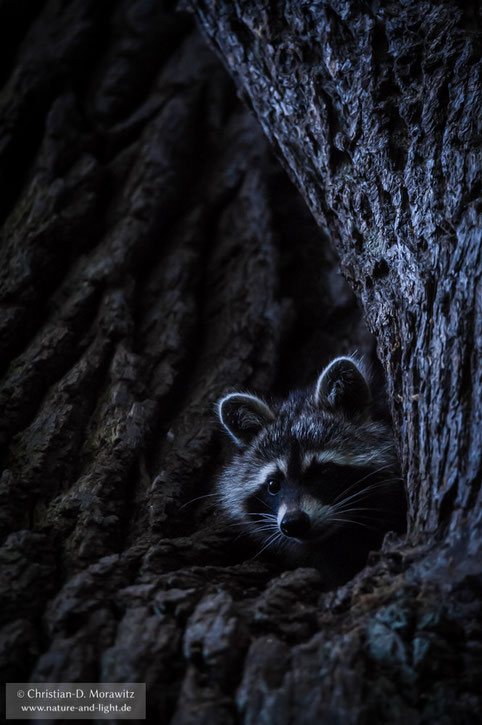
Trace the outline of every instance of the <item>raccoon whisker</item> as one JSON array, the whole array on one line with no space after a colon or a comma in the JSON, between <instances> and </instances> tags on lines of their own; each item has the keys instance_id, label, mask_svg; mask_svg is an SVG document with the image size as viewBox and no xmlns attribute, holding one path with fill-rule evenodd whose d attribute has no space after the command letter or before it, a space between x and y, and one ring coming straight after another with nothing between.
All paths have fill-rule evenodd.
<instances>
[{"instance_id":1,"label":"raccoon whisker","mask_svg":"<svg viewBox=\"0 0 482 725\"><path fill-rule=\"evenodd\" d=\"M251 558L250 560L254 560L256 558L268 548L276 539L281 537L283 535L279 532L276 532L270 536L265 544L260 551L258 551L256 555Z\"/></svg>"},{"instance_id":2,"label":"raccoon whisker","mask_svg":"<svg viewBox=\"0 0 482 725\"><path fill-rule=\"evenodd\" d=\"M394 481L399 479L385 479L385 480L371 484L367 486L360 491L358 491L345 498L340 501L337 500L342 496L345 491L336 498L332 504L334 507L346 503L351 500L355 499L367 494L369 492L381 487L386 486ZM350 490L353 487L349 487L346 491Z\"/></svg>"},{"instance_id":3,"label":"raccoon whisker","mask_svg":"<svg viewBox=\"0 0 482 725\"><path fill-rule=\"evenodd\" d=\"M392 464L387 464L375 470L370 472L361 478L356 481L346 489L343 493L347 493L351 490L370 477L377 474L384 470L391 467ZM339 494L339 496L334 500L336 501L343 494Z\"/></svg>"},{"instance_id":4,"label":"raccoon whisker","mask_svg":"<svg viewBox=\"0 0 482 725\"><path fill-rule=\"evenodd\" d=\"M231 523L226 525L226 528L235 527L235 526L248 528L253 526L253 522L241 521L242 522L237 522Z\"/></svg>"},{"instance_id":5,"label":"raccoon whisker","mask_svg":"<svg viewBox=\"0 0 482 725\"><path fill-rule=\"evenodd\" d=\"M259 521L253 521L249 522L253 529L259 530L260 525L261 526L270 526L276 528L277 528L277 520L263 520Z\"/></svg>"},{"instance_id":6,"label":"raccoon whisker","mask_svg":"<svg viewBox=\"0 0 482 725\"><path fill-rule=\"evenodd\" d=\"M357 502L357 499L363 498L367 496L369 492L373 490L374 486L373 485L362 489L362 490L343 499L337 503L332 504L332 508L337 511L343 506L349 503L352 505Z\"/></svg>"},{"instance_id":7,"label":"raccoon whisker","mask_svg":"<svg viewBox=\"0 0 482 725\"><path fill-rule=\"evenodd\" d=\"M179 511L183 509L189 505L199 500L204 499L208 497L212 497L215 496L220 497L220 493L211 493L194 498L180 506L178 510Z\"/></svg>"},{"instance_id":8,"label":"raccoon whisker","mask_svg":"<svg viewBox=\"0 0 482 725\"><path fill-rule=\"evenodd\" d=\"M248 535L252 536L253 532L258 533L265 530L274 533L274 527L270 527L265 529L263 528L256 528L250 527L248 523L242 522L234 525L244 526L246 531L242 531L232 540L235 542L240 538Z\"/></svg>"},{"instance_id":9,"label":"raccoon whisker","mask_svg":"<svg viewBox=\"0 0 482 725\"><path fill-rule=\"evenodd\" d=\"M263 528L256 528L255 531L257 533L264 532L268 532L278 533L278 529L276 529L273 527L267 527Z\"/></svg>"},{"instance_id":10,"label":"raccoon whisker","mask_svg":"<svg viewBox=\"0 0 482 725\"><path fill-rule=\"evenodd\" d=\"M242 521L232 524L228 524L226 528L230 528L233 526L244 527L247 533L250 533L264 531L274 531L278 528L273 524L264 524L260 526L255 526L252 521Z\"/></svg>"},{"instance_id":11,"label":"raccoon whisker","mask_svg":"<svg viewBox=\"0 0 482 725\"><path fill-rule=\"evenodd\" d=\"M383 509L377 509L369 507L361 507L343 508L335 507L334 506L333 511L338 514L343 513L351 513L365 511L380 511Z\"/></svg>"},{"instance_id":12,"label":"raccoon whisker","mask_svg":"<svg viewBox=\"0 0 482 725\"><path fill-rule=\"evenodd\" d=\"M343 504L346 502L341 502L337 505L331 508L337 513L357 511L361 511L382 512L387 511L386 507L374 506L356 506L357 501L349 501L350 508L345 508L339 504Z\"/></svg>"},{"instance_id":13,"label":"raccoon whisker","mask_svg":"<svg viewBox=\"0 0 482 725\"><path fill-rule=\"evenodd\" d=\"M352 515L355 513L357 521L361 523L364 521L371 522L378 524L382 523L387 521L386 517L381 517L380 514L371 516L366 514L357 514L355 510L355 512L346 511L348 512L341 512L342 514L349 513Z\"/></svg>"},{"instance_id":14,"label":"raccoon whisker","mask_svg":"<svg viewBox=\"0 0 482 725\"><path fill-rule=\"evenodd\" d=\"M403 479L399 477L394 477L392 478L384 479L380 481L375 482L371 484L367 487L363 489L362 490L362 491L369 490L372 488L382 487L389 484L393 484L395 482L399 482L403 481Z\"/></svg>"},{"instance_id":15,"label":"raccoon whisker","mask_svg":"<svg viewBox=\"0 0 482 725\"><path fill-rule=\"evenodd\" d=\"M370 415L371 400L370 381L361 362L354 356L335 357L321 372L313 387L291 392L284 401L274 398L268 402L253 394L239 391L226 394L218 401L216 409L219 422L236 446L231 460L218 478L217 485L221 509L230 517L224 524L238 527L239 536L250 536L256 542L245 559L256 559L267 553L278 554L290 564L332 568L333 579L342 584L361 567L369 550L380 545L384 533L392 529L403 534L406 501L391 428L388 421ZM344 556L331 556L331 544ZM212 503L200 507L210 511ZM332 537L333 530L342 534Z\"/></svg>"},{"instance_id":16,"label":"raccoon whisker","mask_svg":"<svg viewBox=\"0 0 482 725\"><path fill-rule=\"evenodd\" d=\"M247 530L246 531L242 531L234 538L233 543L238 541L238 540L244 536L247 536L251 534L251 532Z\"/></svg>"},{"instance_id":17,"label":"raccoon whisker","mask_svg":"<svg viewBox=\"0 0 482 725\"><path fill-rule=\"evenodd\" d=\"M226 528L237 527L244 527L251 532L258 532L266 530L267 531L272 531L277 530L277 525L273 522L260 522L259 526L254 522L249 522L243 521L232 523L227 525Z\"/></svg>"},{"instance_id":18,"label":"raccoon whisker","mask_svg":"<svg viewBox=\"0 0 482 725\"><path fill-rule=\"evenodd\" d=\"M259 533L264 531L273 532L278 532L277 521L262 521L258 522L250 521L243 521L239 522L235 522L230 524L227 524L226 528L235 527L244 527L247 533Z\"/></svg>"},{"instance_id":19,"label":"raccoon whisker","mask_svg":"<svg viewBox=\"0 0 482 725\"><path fill-rule=\"evenodd\" d=\"M355 503L359 500L365 498L371 494L379 489L383 489L384 488L389 489L394 487L394 483L403 479L385 479L385 480L372 484L363 489L359 492L346 499L339 503L344 503L351 499L351 504Z\"/></svg>"},{"instance_id":20,"label":"raccoon whisker","mask_svg":"<svg viewBox=\"0 0 482 725\"><path fill-rule=\"evenodd\" d=\"M279 545L283 545L288 542L287 538L278 530L278 536L273 543L274 543L279 546Z\"/></svg>"},{"instance_id":21,"label":"raccoon whisker","mask_svg":"<svg viewBox=\"0 0 482 725\"><path fill-rule=\"evenodd\" d=\"M388 468L392 467L392 464L387 464L379 468L374 471L370 472L343 491L340 495L335 498L334 504L340 497L340 496L349 491L361 483L368 478Z\"/></svg>"},{"instance_id":22,"label":"raccoon whisker","mask_svg":"<svg viewBox=\"0 0 482 725\"><path fill-rule=\"evenodd\" d=\"M377 469L374 470L376 471L371 472L360 479L358 479L357 483L360 483L370 476L380 472L389 468L393 468L393 463L389 463L382 466L381 466Z\"/></svg>"},{"instance_id":23,"label":"raccoon whisker","mask_svg":"<svg viewBox=\"0 0 482 725\"><path fill-rule=\"evenodd\" d=\"M265 506L265 501L264 501L258 496L253 497L258 501Z\"/></svg>"},{"instance_id":24,"label":"raccoon whisker","mask_svg":"<svg viewBox=\"0 0 482 725\"><path fill-rule=\"evenodd\" d=\"M266 519L262 518L258 520L251 520L247 522L249 525L257 528L259 524L260 525L277 526L277 518L271 519Z\"/></svg>"},{"instance_id":25,"label":"raccoon whisker","mask_svg":"<svg viewBox=\"0 0 482 725\"><path fill-rule=\"evenodd\" d=\"M399 520L399 512L395 510L391 510L391 516L389 510L382 508L375 508L357 507L349 509L337 509L333 512L338 515L352 514L356 514L357 521L352 522L362 524L364 520L370 522L374 522L378 525L370 527L374 530L380 528L380 525L393 523L396 524ZM374 512L374 516L367 513L358 513L361 512L367 512Z\"/></svg>"},{"instance_id":26,"label":"raccoon whisker","mask_svg":"<svg viewBox=\"0 0 482 725\"><path fill-rule=\"evenodd\" d=\"M280 549L289 549L293 547L293 542L288 539L288 538L281 535L281 537L278 541L277 544Z\"/></svg>"},{"instance_id":27,"label":"raccoon whisker","mask_svg":"<svg viewBox=\"0 0 482 725\"><path fill-rule=\"evenodd\" d=\"M331 506L332 509L337 512L340 512L345 509L343 507L347 505L353 507L357 510L361 510L382 511L386 509L384 507L368 506L362 507L357 505L360 503L363 503L363 499L367 498L368 494L380 486L374 484L371 486L366 488L359 492L360 496L353 495L341 501L336 504Z\"/></svg>"},{"instance_id":28,"label":"raccoon whisker","mask_svg":"<svg viewBox=\"0 0 482 725\"><path fill-rule=\"evenodd\" d=\"M258 515L260 517L259 518L251 520L248 523L253 526L257 526L258 524L262 524L277 525L278 520L277 516L268 516L270 517Z\"/></svg>"},{"instance_id":29,"label":"raccoon whisker","mask_svg":"<svg viewBox=\"0 0 482 725\"><path fill-rule=\"evenodd\" d=\"M375 530L375 527L371 526L355 520L353 520L342 518L330 518L330 522L331 521L342 523L354 524L370 530Z\"/></svg>"},{"instance_id":30,"label":"raccoon whisker","mask_svg":"<svg viewBox=\"0 0 482 725\"><path fill-rule=\"evenodd\" d=\"M245 525L249 526L252 531L258 532L264 530L278 530L277 521L261 521L257 522L251 521L249 522L245 522Z\"/></svg>"},{"instance_id":31,"label":"raccoon whisker","mask_svg":"<svg viewBox=\"0 0 482 725\"><path fill-rule=\"evenodd\" d=\"M362 478L347 488L343 493L339 495L335 501L339 499L341 495L345 494L352 490L356 486L371 476L379 473L385 469L391 467L391 463L386 466L382 467ZM370 487L377 487L383 485L388 481L394 480L404 480L399 477L395 478L386 479L369 484L361 491L370 490ZM354 492L353 496L357 495L362 492Z\"/></svg>"},{"instance_id":32,"label":"raccoon whisker","mask_svg":"<svg viewBox=\"0 0 482 725\"><path fill-rule=\"evenodd\" d=\"M257 516L261 519L260 523L277 523L277 516L266 513L256 512L254 513L247 513L246 516ZM227 524L227 527L236 526L251 526L256 525L257 521L243 521Z\"/></svg>"}]
</instances>

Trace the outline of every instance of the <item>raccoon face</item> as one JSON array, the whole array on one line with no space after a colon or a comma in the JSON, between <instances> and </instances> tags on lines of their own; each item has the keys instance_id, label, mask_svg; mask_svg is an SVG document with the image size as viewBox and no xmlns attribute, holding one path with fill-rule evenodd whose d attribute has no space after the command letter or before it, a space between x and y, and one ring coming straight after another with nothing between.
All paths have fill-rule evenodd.
<instances>
[{"instance_id":1,"label":"raccoon face","mask_svg":"<svg viewBox=\"0 0 482 725\"><path fill-rule=\"evenodd\" d=\"M220 477L218 491L223 507L233 518L246 523L253 535L264 540L266 546L283 543L299 550L313 552L319 543L333 536L361 530L372 548L380 544L382 535L390 529L400 530L404 518L403 491L399 477L396 455L390 427L370 419L371 395L364 374L352 358L337 358L323 371L312 390L294 393L282 404L270 406L256 396L234 393L223 398L218 405L220 421L236 444L238 452Z\"/></svg>"}]
</instances>

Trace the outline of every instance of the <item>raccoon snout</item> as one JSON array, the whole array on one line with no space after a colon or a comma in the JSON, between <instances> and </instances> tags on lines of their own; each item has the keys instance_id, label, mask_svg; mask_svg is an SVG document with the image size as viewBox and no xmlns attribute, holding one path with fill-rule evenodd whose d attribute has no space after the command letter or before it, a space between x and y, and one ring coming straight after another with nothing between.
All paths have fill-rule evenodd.
<instances>
[{"instance_id":1,"label":"raccoon snout","mask_svg":"<svg viewBox=\"0 0 482 725\"><path fill-rule=\"evenodd\" d=\"M296 511L294 512L287 512L284 516L280 524L281 532L286 536L301 539L307 537L310 527L310 518L304 511Z\"/></svg>"}]
</instances>

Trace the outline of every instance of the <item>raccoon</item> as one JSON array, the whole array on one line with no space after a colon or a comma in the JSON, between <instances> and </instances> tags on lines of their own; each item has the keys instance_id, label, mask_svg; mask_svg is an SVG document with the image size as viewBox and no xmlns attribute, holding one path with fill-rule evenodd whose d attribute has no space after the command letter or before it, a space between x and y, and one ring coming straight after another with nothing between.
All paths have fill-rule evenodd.
<instances>
[{"instance_id":1,"label":"raccoon","mask_svg":"<svg viewBox=\"0 0 482 725\"><path fill-rule=\"evenodd\" d=\"M361 365L352 357L337 357L325 368L312 388L291 393L285 401L270 405L255 395L232 392L218 402L218 418L236 446L236 453L219 478L217 490L223 510L261 543L260 551L275 548L285 562L291 565L316 566L334 584L344 582L365 565L369 551L380 547L385 533L391 529L402 534L405 525L406 503L392 432L388 423L374 418L370 387Z\"/></svg>"}]
</instances>

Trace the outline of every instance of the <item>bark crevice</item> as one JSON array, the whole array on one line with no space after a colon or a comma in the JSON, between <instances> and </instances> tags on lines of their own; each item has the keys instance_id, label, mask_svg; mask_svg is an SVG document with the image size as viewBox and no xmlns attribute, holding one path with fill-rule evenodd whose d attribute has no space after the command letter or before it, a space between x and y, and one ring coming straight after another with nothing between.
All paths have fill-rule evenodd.
<instances>
[{"instance_id":1,"label":"bark crevice","mask_svg":"<svg viewBox=\"0 0 482 725\"><path fill-rule=\"evenodd\" d=\"M185 14L173 12L173 3L130 0L116 4L78 0L61 9L54 0L34 5L0 0L0 36L11 28L3 53L0 117L1 245L0 251L1 565L0 669L6 681L147 681L149 718L179 724L354 722L470 723L477 719L482 639L480 596L480 528L482 341L478 140L474 131L481 104L477 12L454 3L396 5L336 1L320 4L192 0L188 3L204 35L222 59L251 112L236 97L231 81ZM223 393L241 388L269 397L312 383L330 358L356 350L372 362L380 396L384 377L407 482L409 537L390 536L354 579L331 592L315 569L286 570L280 560L256 557L259 546L235 534L217 507L213 486L226 455L212 406ZM360 301L365 316L340 274L339 266Z\"/></svg>"}]
</instances>

